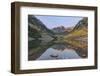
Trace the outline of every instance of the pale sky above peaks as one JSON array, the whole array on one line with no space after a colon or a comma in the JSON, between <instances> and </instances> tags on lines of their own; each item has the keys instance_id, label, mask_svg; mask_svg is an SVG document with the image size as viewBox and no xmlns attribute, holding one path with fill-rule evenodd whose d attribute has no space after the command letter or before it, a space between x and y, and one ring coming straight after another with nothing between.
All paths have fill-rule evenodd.
<instances>
[{"instance_id":1,"label":"pale sky above peaks","mask_svg":"<svg viewBox=\"0 0 100 76\"><path fill-rule=\"evenodd\" d=\"M37 18L42 22L44 23L42 24L45 24L47 28L51 29L55 27L61 26L68 27L75 26L83 17L67 16L49 16L39 15L35 15L36 19Z\"/></svg>"}]
</instances>

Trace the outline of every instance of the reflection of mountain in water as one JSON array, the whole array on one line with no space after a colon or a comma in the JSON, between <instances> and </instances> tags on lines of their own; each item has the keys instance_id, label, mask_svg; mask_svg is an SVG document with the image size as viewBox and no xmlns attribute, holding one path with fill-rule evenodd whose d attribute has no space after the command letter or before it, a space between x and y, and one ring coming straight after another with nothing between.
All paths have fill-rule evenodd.
<instances>
[{"instance_id":1,"label":"reflection of mountain in water","mask_svg":"<svg viewBox=\"0 0 100 76\"><path fill-rule=\"evenodd\" d=\"M28 56L28 60L34 60L40 56L41 54L45 52L45 50L49 48L53 43L54 42L45 42L38 40L35 40L28 42L28 45L31 45L31 47L29 47Z\"/></svg>"},{"instance_id":2,"label":"reflection of mountain in water","mask_svg":"<svg viewBox=\"0 0 100 76\"><path fill-rule=\"evenodd\" d=\"M63 44L56 44L52 46L53 49L62 50L62 51L67 47Z\"/></svg>"},{"instance_id":3,"label":"reflection of mountain in water","mask_svg":"<svg viewBox=\"0 0 100 76\"><path fill-rule=\"evenodd\" d=\"M28 55L29 56L28 59L31 60L47 60L51 59L49 60L54 59L72 59L85 58L83 57L87 55L86 52L84 54L83 52L79 50L75 50L69 47L69 45L64 43L56 43L56 44L52 41L53 42L49 42L45 43L45 41L43 44L43 41L40 41L36 40L38 41L33 41L32 43L32 40L30 44L34 44L33 45L32 47L34 47L30 49Z\"/></svg>"}]
</instances>

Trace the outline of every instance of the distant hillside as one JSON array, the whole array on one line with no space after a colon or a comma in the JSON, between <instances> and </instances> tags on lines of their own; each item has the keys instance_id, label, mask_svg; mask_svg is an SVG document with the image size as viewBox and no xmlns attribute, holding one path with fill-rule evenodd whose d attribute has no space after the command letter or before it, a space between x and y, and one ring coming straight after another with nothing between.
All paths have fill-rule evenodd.
<instances>
[{"instance_id":1,"label":"distant hillside","mask_svg":"<svg viewBox=\"0 0 100 76\"><path fill-rule=\"evenodd\" d=\"M73 30L80 29L83 27L86 27L87 29L88 25L88 18L84 17L86 18L84 18L77 23Z\"/></svg>"},{"instance_id":2,"label":"distant hillside","mask_svg":"<svg viewBox=\"0 0 100 76\"><path fill-rule=\"evenodd\" d=\"M53 37L54 33L50 30L38 19L34 16L32 15L28 15L28 36L35 39L43 39L44 37L44 40L46 36L47 38L45 39L48 39L48 37L50 41Z\"/></svg>"},{"instance_id":3,"label":"distant hillside","mask_svg":"<svg viewBox=\"0 0 100 76\"><path fill-rule=\"evenodd\" d=\"M87 31L88 27L88 19L87 18L83 18L83 19L79 21L73 29L69 34L67 37L78 37L83 36L87 36L88 30ZM72 35L73 36L71 36L71 35Z\"/></svg>"}]
</instances>

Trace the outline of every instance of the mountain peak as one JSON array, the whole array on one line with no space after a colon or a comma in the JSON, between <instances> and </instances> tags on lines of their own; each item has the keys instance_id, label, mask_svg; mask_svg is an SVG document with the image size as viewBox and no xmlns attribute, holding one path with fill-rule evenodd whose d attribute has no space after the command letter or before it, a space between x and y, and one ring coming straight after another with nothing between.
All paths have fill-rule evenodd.
<instances>
[{"instance_id":1,"label":"mountain peak","mask_svg":"<svg viewBox=\"0 0 100 76\"><path fill-rule=\"evenodd\" d=\"M62 26L54 27L52 30L56 33L61 33L65 31L67 29L65 27L61 25Z\"/></svg>"}]
</instances>

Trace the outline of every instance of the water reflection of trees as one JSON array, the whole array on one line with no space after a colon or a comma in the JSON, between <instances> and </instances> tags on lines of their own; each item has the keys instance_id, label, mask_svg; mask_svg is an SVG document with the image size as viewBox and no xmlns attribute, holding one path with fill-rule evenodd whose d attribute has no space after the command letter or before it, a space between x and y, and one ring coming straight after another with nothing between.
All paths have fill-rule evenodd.
<instances>
[{"instance_id":1,"label":"water reflection of trees","mask_svg":"<svg viewBox=\"0 0 100 76\"><path fill-rule=\"evenodd\" d=\"M55 44L51 47L54 49L62 51L66 49L66 48L69 49L74 49L76 53L82 58L86 58L88 53L86 48L85 50L84 50L80 48L75 49L76 48L74 48L70 45L66 43L58 43L60 44Z\"/></svg>"},{"instance_id":2,"label":"water reflection of trees","mask_svg":"<svg viewBox=\"0 0 100 76\"><path fill-rule=\"evenodd\" d=\"M48 48L52 48L58 50L58 51L61 50L62 51L66 49L66 48L69 49L74 49L77 54L82 58L86 58L87 56L87 50L85 50L85 51L79 48L75 49L70 45L66 43L54 43L53 41L49 42L46 42L38 40L35 40L31 41L27 44L29 45L28 50L29 50L28 53L28 60L34 60L41 56Z\"/></svg>"},{"instance_id":3,"label":"water reflection of trees","mask_svg":"<svg viewBox=\"0 0 100 76\"><path fill-rule=\"evenodd\" d=\"M38 40L34 40L29 42L28 41L28 45L31 47L28 47L28 60L34 60L41 56L49 47L53 45L53 42L45 42Z\"/></svg>"}]
</instances>

